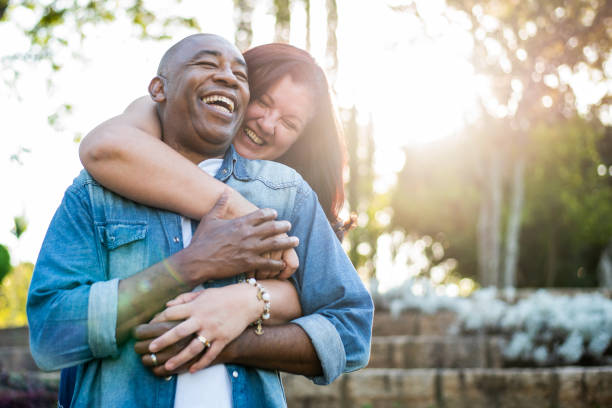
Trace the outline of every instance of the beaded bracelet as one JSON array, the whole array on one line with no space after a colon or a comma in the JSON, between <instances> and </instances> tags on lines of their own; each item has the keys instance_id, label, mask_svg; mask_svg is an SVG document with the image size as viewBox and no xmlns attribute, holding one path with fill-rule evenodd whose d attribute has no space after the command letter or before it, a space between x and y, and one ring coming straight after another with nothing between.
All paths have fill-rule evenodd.
<instances>
[{"instance_id":1,"label":"beaded bracelet","mask_svg":"<svg viewBox=\"0 0 612 408\"><path fill-rule=\"evenodd\" d=\"M258 335L263 335L263 327L262 329L263 320L268 320L270 317L270 312L271 306L270 301L271 299L269 294L266 290L261 284L257 282L255 278L249 278L246 282L252 286L258 288L257 299L264 302L264 309L262 315L256 322L252 323L257 326L254 332Z\"/></svg>"}]
</instances>

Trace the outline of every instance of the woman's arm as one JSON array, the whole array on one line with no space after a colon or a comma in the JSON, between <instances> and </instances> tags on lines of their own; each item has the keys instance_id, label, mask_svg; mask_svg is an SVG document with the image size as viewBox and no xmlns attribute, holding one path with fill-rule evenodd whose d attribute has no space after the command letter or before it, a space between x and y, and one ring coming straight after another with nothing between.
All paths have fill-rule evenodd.
<instances>
[{"instance_id":1,"label":"woman's arm","mask_svg":"<svg viewBox=\"0 0 612 408\"><path fill-rule=\"evenodd\" d=\"M209 365L224 347L242 333L245 329L249 330L248 325L258 319L263 311L263 302L257 298L257 288L245 283L240 283L220 288L210 288L200 292L187 293L168 303L168 308L159 314L150 324L139 326L135 332L135 337L142 341L136 344L135 348L138 353L145 354L150 353L148 346L152 336L159 336L150 347L157 352L157 362L166 364L166 369L172 371L199 355L204 349L203 344L197 339L191 340L188 346L180 340L197 335L204 336L211 345L199 362L192 366L192 372ZM265 280L260 282L271 296L271 319L265 322L271 324L282 324L301 316L301 308L296 291L293 285L287 281ZM178 320L184 321L169 330L161 323ZM145 355L142 362L148 365L148 361L149 355ZM171 346L181 341L179 348ZM160 333L160 329L166 332Z\"/></svg>"},{"instance_id":2,"label":"woman's arm","mask_svg":"<svg viewBox=\"0 0 612 408\"><path fill-rule=\"evenodd\" d=\"M258 208L237 192L204 172L173 149L161 141L161 130L154 103L147 97L141 97L128 106L124 113L103 123L90 132L82 141L79 151L80 158L84 166L96 180L106 187L129 199L154 207L165 209L182 214L190 218L199 219L210 210L225 190L230 193L227 218L235 218L250 213Z\"/></svg>"}]
</instances>

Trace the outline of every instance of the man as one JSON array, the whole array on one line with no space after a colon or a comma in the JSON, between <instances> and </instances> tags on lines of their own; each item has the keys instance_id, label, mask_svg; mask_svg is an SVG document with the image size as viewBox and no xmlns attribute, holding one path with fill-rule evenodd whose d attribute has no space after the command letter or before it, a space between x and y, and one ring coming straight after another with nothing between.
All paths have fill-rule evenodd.
<instances>
[{"instance_id":1,"label":"man","mask_svg":"<svg viewBox=\"0 0 612 408\"><path fill-rule=\"evenodd\" d=\"M35 270L28 299L32 354L41 368L52 370L79 364L73 402L75 406L170 406L175 402L176 376L167 381L155 376L142 365L128 337L134 327L149 320L170 299L202 283L220 285L238 282L241 272L254 269L282 269L282 262L264 258L260 253L295 247L295 238L273 236L287 231L288 223L275 221L274 210L261 210L241 219L228 222L206 216L198 227L189 246L183 250L180 216L135 204L104 190L84 171L69 189L48 230ZM371 300L335 237L311 189L293 170L275 163L247 161L236 154L230 143L241 122L249 97L245 64L238 50L220 37L202 34L188 37L171 48L161 62L167 64L167 74L151 82L150 92L157 104L165 142L196 164L208 159L224 157L216 176L250 199L261 208L274 208L280 218L291 221L293 234L302 242L297 251L301 266L293 278L301 300L304 316L287 325L267 328L265 336L256 336L250 329L242 334L219 362L226 363L231 382L232 406L285 406L282 388L277 373L248 366L314 374L314 381L321 384L329 383L341 373L358 369L368 362L372 317ZM203 102L209 95L221 95L234 101L234 110L228 114ZM204 69L200 61L206 58L216 60ZM269 228L252 228L269 222Z\"/></svg>"}]
</instances>

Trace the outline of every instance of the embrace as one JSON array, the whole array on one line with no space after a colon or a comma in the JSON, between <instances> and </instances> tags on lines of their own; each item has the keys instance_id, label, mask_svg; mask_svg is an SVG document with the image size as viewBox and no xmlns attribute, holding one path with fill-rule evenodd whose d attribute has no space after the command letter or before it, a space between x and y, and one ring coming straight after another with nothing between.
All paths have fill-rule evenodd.
<instances>
[{"instance_id":1,"label":"embrace","mask_svg":"<svg viewBox=\"0 0 612 408\"><path fill-rule=\"evenodd\" d=\"M373 313L373 302L339 243L348 225L337 216L344 199L342 180L344 147L324 73L308 53L286 44L267 44L241 54L234 45L213 34L196 34L179 41L165 53L149 86L149 96L134 101L124 113L98 126L82 142L80 153L85 168L68 189L47 231L34 271L27 302L31 352L37 364L44 370L63 370L59 406L86 407L286 407L286 402L278 370L305 375L318 385L327 385L341 374L362 368L368 363Z\"/></svg>"}]
</instances>

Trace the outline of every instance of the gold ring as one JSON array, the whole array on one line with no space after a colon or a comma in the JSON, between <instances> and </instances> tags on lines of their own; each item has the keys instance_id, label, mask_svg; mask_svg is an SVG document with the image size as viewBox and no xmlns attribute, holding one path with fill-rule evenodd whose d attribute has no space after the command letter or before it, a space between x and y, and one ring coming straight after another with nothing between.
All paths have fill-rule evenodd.
<instances>
[{"instance_id":1,"label":"gold ring","mask_svg":"<svg viewBox=\"0 0 612 408\"><path fill-rule=\"evenodd\" d=\"M151 353L150 356L150 357L152 361L154 366L157 366L158 365L158 361L156 356L155 353Z\"/></svg>"},{"instance_id":2,"label":"gold ring","mask_svg":"<svg viewBox=\"0 0 612 408\"><path fill-rule=\"evenodd\" d=\"M203 344L205 349L211 346L210 345L209 341L206 339L207 338L201 335L198 335L197 337L197 341L198 340Z\"/></svg>"}]
</instances>

